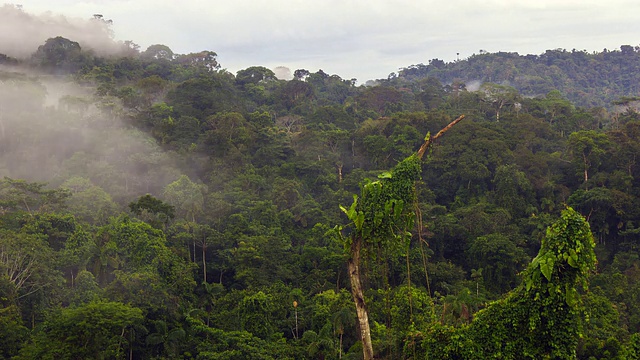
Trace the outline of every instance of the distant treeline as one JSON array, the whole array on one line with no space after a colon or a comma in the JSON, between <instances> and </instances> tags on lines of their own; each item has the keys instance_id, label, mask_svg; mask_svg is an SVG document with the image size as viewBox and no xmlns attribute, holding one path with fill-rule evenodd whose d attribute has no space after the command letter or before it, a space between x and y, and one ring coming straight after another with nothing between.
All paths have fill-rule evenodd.
<instances>
[{"instance_id":1,"label":"distant treeline","mask_svg":"<svg viewBox=\"0 0 640 360\"><path fill-rule=\"evenodd\" d=\"M391 80L412 82L422 78L435 77L444 84L487 82L515 87L524 96L542 96L553 90L558 90L577 106L594 107L599 106L610 107L612 103L622 97L637 96L640 89L640 46L622 45L619 50L606 50L590 53L586 51L558 49L548 50L539 55L519 55L518 53L504 52L491 53L480 50L480 54L475 54L466 59L447 63L438 59L430 60L427 65L423 64L412 65L390 75Z\"/></svg>"}]
</instances>

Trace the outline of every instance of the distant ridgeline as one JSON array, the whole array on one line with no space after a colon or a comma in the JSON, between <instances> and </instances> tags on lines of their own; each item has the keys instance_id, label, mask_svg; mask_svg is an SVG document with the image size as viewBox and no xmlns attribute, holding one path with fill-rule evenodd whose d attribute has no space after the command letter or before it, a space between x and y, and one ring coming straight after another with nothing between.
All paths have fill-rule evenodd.
<instances>
[{"instance_id":1,"label":"distant ridgeline","mask_svg":"<svg viewBox=\"0 0 640 360\"><path fill-rule=\"evenodd\" d=\"M640 46L622 45L619 50L594 52L561 49L549 50L540 55L520 55L515 52L504 52L490 53L480 50L480 54L474 54L466 59L448 63L436 58L429 61L429 65L417 64L402 69L396 74L391 74L390 78L397 78L412 81L427 77L435 77L444 84L449 84L494 83L512 86L525 96L542 96L555 89L560 91L570 100L579 106L588 107L600 106L609 107L615 101L622 97L637 96L640 91Z\"/></svg>"}]
</instances>

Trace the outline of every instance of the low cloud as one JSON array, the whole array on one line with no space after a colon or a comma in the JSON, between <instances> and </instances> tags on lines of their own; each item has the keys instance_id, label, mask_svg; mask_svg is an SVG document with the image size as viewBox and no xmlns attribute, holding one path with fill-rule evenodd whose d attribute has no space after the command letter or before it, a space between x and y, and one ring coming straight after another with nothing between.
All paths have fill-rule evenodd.
<instances>
[{"instance_id":1,"label":"low cloud","mask_svg":"<svg viewBox=\"0 0 640 360\"><path fill-rule=\"evenodd\" d=\"M480 88L482 84L482 82L478 80L472 80L474 81L467 82L466 85L466 89L469 91L478 91Z\"/></svg>"},{"instance_id":2,"label":"low cloud","mask_svg":"<svg viewBox=\"0 0 640 360\"><path fill-rule=\"evenodd\" d=\"M273 70L277 79L282 80L291 80L293 77L291 70L287 67L283 66L278 66L273 69Z\"/></svg>"},{"instance_id":3,"label":"low cloud","mask_svg":"<svg viewBox=\"0 0 640 360\"><path fill-rule=\"evenodd\" d=\"M270 68L281 65L294 69L318 69L347 78L358 78L362 83L368 79L385 78L389 73L412 64L425 63L434 58L452 61L459 57L463 59L482 49L492 52L503 51L538 54L548 49L562 48L594 51L637 43L639 2L631 0L612 0L608 2L593 0L547 0L520 2L501 0L410 1L363 0L310 2L281 0L265 1L240 0L232 2L218 2L215 7L205 0L178 2L172 0L60 0L55 2L55 11L82 17L98 12L114 20L116 37L120 40L132 40L144 47L154 44L166 44L179 54L207 50L217 51L222 66L233 72L258 64ZM46 11L52 4L43 0L22 0L27 11Z\"/></svg>"},{"instance_id":4,"label":"low cloud","mask_svg":"<svg viewBox=\"0 0 640 360\"><path fill-rule=\"evenodd\" d=\"M12 71L4 71L0 66L0 178L5 176L32 181L46 182L55 187L61 185L65 180L76 177L86 178L106 191L118 202L123 204L147 193L160 195L164 186L178 178L183 172L179 167L178 157L174 153L165 151L149 135L130 126L120 115L124 110L115 98L94 98L92 89L52 76L42 76L36 78L26 74Z\"/></svg>"},{"instance_id":5,"label":"low cloud","mask_svg":"<svg viewBox=\"0 0 640 360\"><path fill-rule=\"evenodd\" d=\"M122 50L122 45L114 41L109 20L99 17L88 19L71 18L66 16L47 13L36 15L25 12L19 5L10 5L6 4L0 7L0 53L17 58L26 58L35 52L40 45L44 44L47 39L59 36L78 42L83 49L91 49L100 55L106 55L116 53Z\"/></svg>"}]
</instances>

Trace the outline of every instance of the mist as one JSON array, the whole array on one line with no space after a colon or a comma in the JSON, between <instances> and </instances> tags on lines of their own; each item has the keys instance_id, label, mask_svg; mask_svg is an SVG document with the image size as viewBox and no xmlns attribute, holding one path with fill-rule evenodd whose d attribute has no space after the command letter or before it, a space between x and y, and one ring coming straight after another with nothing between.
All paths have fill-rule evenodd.
<instances>
[{"instance_id":1,"label":"mist","mask_svg":"<svg viewBox=\"0 0 640 360\"><path fill-rule=\"evenodd\" d=\"M291 70L287 67L283 66L278 66L273 69L275 75L277 79L282 80L291 80L293 77Z\"/></svg>"},{"instance_id":2,"label":"mist","mask_svg":"<svg viewBox=\"0 0 640 360\"><path fill-rule=\"evenodd\" d=\"M61 15L55 15L49 12L38 15L27 13L18 5L6 4L0 7L0 53L16 58L22 59L31 56L47 39L59 36L78 42L84 50L90 49L99 55L106 55L117 54L123 50L123 44L114 41L110 21L99 17L93 18L87 13L87 19L72 18Z\"/></svg>"},{"instance_id":3,"label":"mist","mask_svg":"<svg viewBox=\"0 0 640 360\"><path fill-rule=\"evenodd\" d=\"M0 64L0 177L47 183L50 188L74 188L69 204L73 204L76 195L86 198L79 203L100 207L98 213L114 215L117 211L114 202L122 209L128 203L145 194L161 197L166 186L188 172L177 153L163 149L154 138L132 124L132 114L118 97L107 95L96 96L96 88L90 80L78 84L68 73L30 66L29 61ZM91 50L96 56L125 55L130 48L114 40L110 21L96 14L91 19L79 19L46 13L39 15L28 14L16 5L0 6L0 53L20 60L30 58L49 38L62 37L78 43L84 53ZM102 205L96 205L93 200L86 200L87 196L103 197Z\"/></svg>"},{"instance_id":4,"label":"mist","mask_svg":"<svg viewBox=\"0 0 640 360\"><path fill-rule=\"evenodd\" d=\"M53 77L42 76L35 78L23 73L4 71L0 70L0 176L48 183L52 187L58 187L71 178L82 178L103 189L118 203L125 204L146 193L158 196L167 184L177 179L182 173L178 168L178 156L174 153L163 150L153 138L123 120L123 108L116 98L94 98L92 87L82 87L72 82Z\"/></svg>"},{"instance_id":5,"label":"mist","mask_svg":"<svg viewBox=\"0 0 640 360\"><path fill-rule=\"evenodd\" d=\"M473 92L478 91L482 85L482 81L478 80L474 80L467 82L465 85L467 90Z\"/></svg>"}]
</instances>

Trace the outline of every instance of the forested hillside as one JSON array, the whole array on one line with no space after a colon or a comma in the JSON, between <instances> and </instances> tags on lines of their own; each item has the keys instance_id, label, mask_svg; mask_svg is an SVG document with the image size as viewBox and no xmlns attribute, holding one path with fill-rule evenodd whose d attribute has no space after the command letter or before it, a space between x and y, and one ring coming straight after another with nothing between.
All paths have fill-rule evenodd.
<instances>
[{"instance_id":1,"label":"forested hillside","mask_svg":"<svg viewBox=\"0 0 640 360\"><path fill-rule=\"evenodd\" d=\"M142 50L128 41L117 55L100 55L69 38L51 37L29 57L17 59L0 54L0 250L0 359L361 359L363 351L348 269L357 236L370 240L359 265L374 357L384 359L574 358L583 359L632 359L640 357L640 162L640 115L633 106L639 53L633 48L595 54L554 50L533 58L507 54L482 54L454 63L410 67L372 87L323 72L297 69L292 80L278 80L271 69L256 65L233 74L223 69L214 51L175 55L165 44ZM463 113L467 116L433 144L420 163L413 156L426 140ZM393 194L378 190L402 177L408 163L416 173ZM462 83L472 79L483 82L475 91ZM520 319L509 327L499 319ZM382 200L376 206L367 196Z\"/></svg>"},{"instance_id":2,"label":"forested hillside","mask_svg":"<svg viewBox=\"0 0 640 360\"><path fill-rule=\"evenodd\" d=\"M610 107L615 103L625 103L638 96L640 79L640 46L623 45L618 49L590 53L584 50L574 50L558 49L548 50L539 55L521 55L509 52L490 53L482 50L465 59L449 63L436 58L425 64L412 65L390 75L390 79L405 81L413 81L430 77L435 77L444 84L463 85L475 87L487 82L510 86L515 88L525 97L543 96L553 90L559 90L571 101L577 105L587 107Z\"/></svg>"}]
</instances>

